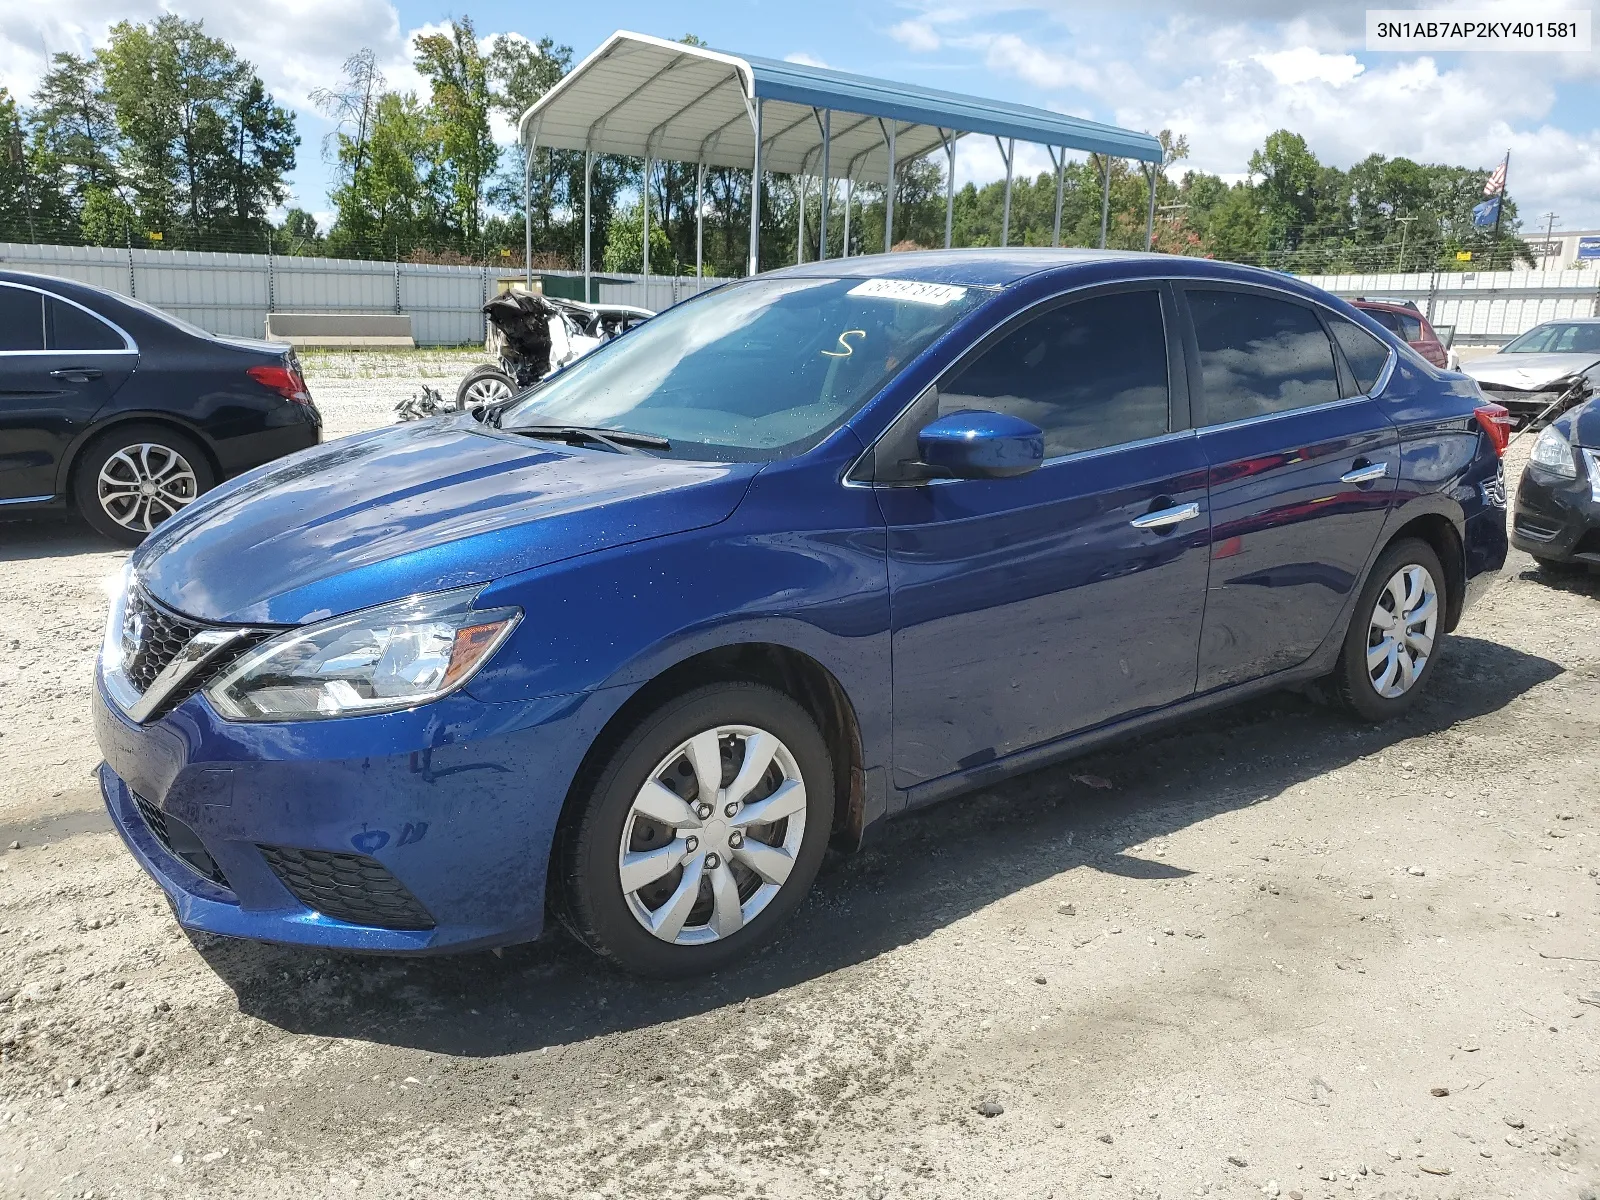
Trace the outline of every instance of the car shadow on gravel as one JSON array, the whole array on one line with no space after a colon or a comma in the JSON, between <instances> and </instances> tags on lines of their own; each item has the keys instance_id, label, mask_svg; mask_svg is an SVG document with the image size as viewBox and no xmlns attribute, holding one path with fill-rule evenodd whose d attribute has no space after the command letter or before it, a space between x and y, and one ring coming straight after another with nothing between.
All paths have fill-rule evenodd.
<instances>
[{"instance_id":1,"label":"car shadow on gravel","mask_svg":"<svg viewBox=\"0 0 1600 1200\"><path fill-rule=\"evenodd\" d=\"M1535 566L1518 572L1518 579L1543 585L1560 592L1592 599L1600 599L1600 571L1580 566L1567 570L1556 570Z\"/></svg>"},{"instance_id":2,"label":"car shadow on gravel","mask_svg":"<svg viewBox=\"0 0 1600 1200\"><path fill-rule=\"evenodd\" d=\"M87 553L126 551L95 532L73 513L47 513L36 516L0 518L0 562L70 558Z\"/></svg>"},{"instance_id":3,"label":"car shadow on gravel","mask_svg":"<svg viewBox=\"0 0 1600 1200\"><path fill-rule=\"evenodd\" d=\"M978 791L889 822L863 852L831 858L805 905L775 946L705 980L669 984L626 977L561 935L495 953L403 960L342 955L201 937L196 941L211 966L235 991L242 1011L291 1032L361 1040L470 1058L522 1053L684 1018L850 967L920 938L1015 892L1081 867L1115 873L1133 886L1186 876L1191 870L1136 850L1152 840L1228 811L1280 798L1289 788L1365 756L1498 709L1563 671L1551 661L1480 639L1456 636L1425 701L1408 717L1382 726L1363 726L1298 694L1277 694ZM1051 906L1072 897L1071 879L1063 878L1039 900Z\"/></svg>"}]
</instances>

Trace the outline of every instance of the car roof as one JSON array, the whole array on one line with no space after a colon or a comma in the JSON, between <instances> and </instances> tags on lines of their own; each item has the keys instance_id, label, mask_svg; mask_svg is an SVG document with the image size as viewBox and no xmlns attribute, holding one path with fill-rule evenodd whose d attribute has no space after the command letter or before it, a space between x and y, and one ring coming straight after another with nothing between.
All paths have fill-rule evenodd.
<instances>
[{"instance_id":1,"label":"car roof","mask_svg":"<svg viewBox=\"0 0 1600 1200\"><path fill-rule=\"evenodd\" d=\"M827 259L763 273L764 277L890 277L910 281L1003 289L1044 273L1078 273L1115 276L1114 265L1126 266L1128 277L1179 276L1270 285L1310 296L1324 294L1287 273L1202 258L1141 252L1074 248L1014 247L911 251Z\"/></svg>"},{"instance_id":2,"label":"car roof","mask_svg":"<svg viewBox=\"0 0 1600 1200\"><path fill-rule=\"evenodd\" d=\"M17 284L37 288L81 301L91 297L117 296L115 292L68 278L40 273L11 270L0 270L0 282Z\"/></svg>"}]
</instances>

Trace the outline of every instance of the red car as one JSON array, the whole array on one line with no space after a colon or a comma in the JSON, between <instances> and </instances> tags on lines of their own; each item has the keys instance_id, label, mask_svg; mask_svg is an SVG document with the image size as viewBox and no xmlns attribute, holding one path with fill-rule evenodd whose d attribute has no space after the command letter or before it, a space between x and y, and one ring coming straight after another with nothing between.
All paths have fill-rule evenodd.
<instances>
[{"instance_id":1,"label":"red car","mask_svg":"<svg viewBox=\"0 0 1600 1200\"><path fill-rule=\"evenodd\" d=\"M1353 306L1369 314L1372 318L1406 342L1432 364L1441 368L1448 368L1448 351L1427 320L1413 303L1405 302L1389 302L1357 298L1351 302Z\"/></svg>"}]
</instances>

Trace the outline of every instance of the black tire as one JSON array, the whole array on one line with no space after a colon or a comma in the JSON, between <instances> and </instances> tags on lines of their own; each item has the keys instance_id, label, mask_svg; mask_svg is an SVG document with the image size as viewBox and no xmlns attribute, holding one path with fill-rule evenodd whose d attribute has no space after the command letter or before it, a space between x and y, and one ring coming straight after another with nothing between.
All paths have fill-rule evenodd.
<instances>
[{"instance_id":1,"label":"black tire","mask_svg":"<svg viewBox=\"0 0 1600 1200\"><path fill-rule=\"evenodd\" d=\"M591 776L573 822L558 843L556 868L566 926L588 947L632 973L661 978L680 978L710 972L744 957L768 941L801 904L814 881L829 839L835 802L833 766L826 742L805 710L786 695L760 683L732 682L705 685L666 703L639 722ZM790 872L763 909L735 932L701 945L682 945L660 939L644 927L624 893L618 870L623 833L636 797L663 759L700 732L728 725L752 726L774 734L791 753L806 791L805 824ZM709 881L695 894L709 898ZM668 886L682 875L668 873Z\"/></svg>"},{"instance_id":2,"label":"black tire","mask_svg":"<svg viewBox=\"0 0 1600 1200\"><path fill-rule=\"evenodd\" d=\"M1408 537L1391 544L1381 553L1364 585L1352 614L1337 666L1328 679L1332 692L1346 709L1365 721L1377 722L1393 719L1410 710L1420 699L1445 647L1444 615L1448 610L1448 581L1436 553L1425 541ZM1388 697L1380 694L1368 673L1367 662L1372 616L1384 589L1397 573L1411 566L1423 567L1434 580L1438 621L1432 647L1413 683L1400 696Z\"/></svg>"},{"instance_id":3,"label":"black tire","mask_svg":"<svg viewBox=\"0 0 1600 1200\"><path fill-rule=\"evenodd\" d=\"M166 426L151 424L130 424L115 427L96 437L83 449L73 469L73 497L78 512L95 531L123 545L138 545L152 529L194 499L216 485L216 477L207 454L193 438ZM172 464L161 493L134 501L131 492L111 491L102 498L101 473L120 455L124 464L148 463L154 473ZM113 464L111 474L118 478L127 473L130 484L134 479L132 465L122 472ZM176 501L185 494L188 498L180 504Z\"/></svg>"},{"instance_id":4,"label":"black tire","mask_svg":"<svg viewBox=\"0 0 1600 1200\"><path fill-rule=\"evenodd\" d=\"M498 402L485 398L479 398L469 395L475 386L481 388L485 385L499 384L504 386L505 393L497 399L509 398L519 390L514 379L503 370L493 365L482 365L472 369L462 380L457 390L456 403L458 410L480 407L485 403Z\"/></svg>"},{"instance_id":5,"label":"black tire","mask_svg":"<svg viewBox=\"0 0 1600 1200\"><path fill-rule=\"evenodd\" d=\"M1564 577L1570 577L1586 574L1588 570L1587 564L1580 562L1571 562L1546 558L1534 555L1534 560L1538 568L1542 571L1553 576Z\"/></svg>"}]
</instances>

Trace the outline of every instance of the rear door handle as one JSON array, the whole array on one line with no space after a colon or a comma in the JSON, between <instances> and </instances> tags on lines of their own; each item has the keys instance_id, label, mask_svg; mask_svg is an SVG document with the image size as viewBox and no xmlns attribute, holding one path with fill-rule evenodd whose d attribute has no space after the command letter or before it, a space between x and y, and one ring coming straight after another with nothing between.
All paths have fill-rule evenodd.
<instances>
[{"instance_id":1,"label":"rear door handle","mask_svg":"<svg viewBox=\"0 0 1600 1200\"><path fill-rule=\"evenodd\" d=\"M101 378L103 373L99 369L81 368L67 368L54 370L49 373L51 378L74 383L83 383Z\"/></svg>"},{"instance_id":2,"label":"rear door handle","mask_svg":"<svg viewBox=\"0 0 1600 1200\"><path fill-rule=\"evenodd\" d=\"M1165 529L1200 516L1200 509L1198 503L1189 503L1184 505L1168 508L1146 514L1131 521L1132 526L1139 529Z\"/></svg>"},{"instance_id":3,"label":"rear door handle","mask_svg":"<svg viewBox=\"0 0 1600 1200\"><path fill-rule=\"evenodd\" d=\"M1360 484L1369 483L1384 478L1387 472L1387 462L1379 462L1355 467L1341 476L1341 482L1352 484Z\"/></svg>"}]
</instances>

